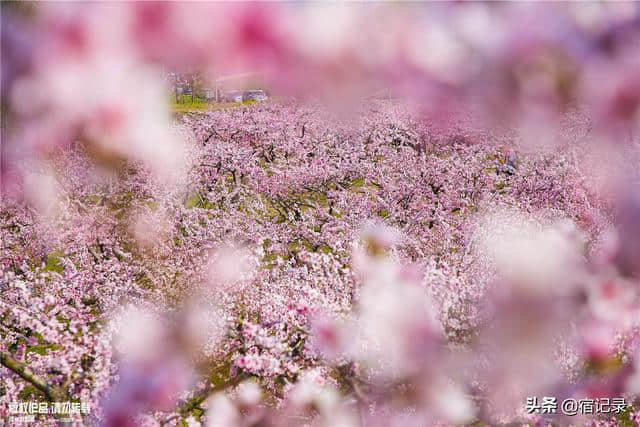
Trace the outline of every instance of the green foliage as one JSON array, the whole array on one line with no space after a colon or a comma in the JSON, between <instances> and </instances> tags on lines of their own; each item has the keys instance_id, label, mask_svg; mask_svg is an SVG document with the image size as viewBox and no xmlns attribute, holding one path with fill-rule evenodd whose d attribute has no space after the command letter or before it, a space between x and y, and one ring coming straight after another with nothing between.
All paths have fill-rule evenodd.
<instances>
[{"instance_id":1,"label":"green foliage","mask_svg":"<svg viewBox=\"0 0 640 427\"><path fill-rule=\"evenodd\" d=\"M231 359L229 359L221 366L214 369L209 379L211 383L214 387L220 387L224 385L229 379L231 375Z\"/></svg>"},{"instance_id":2,"label":"green foliage","mask_svg":"<svg viewBox=\"0 0 640 427\"><path fill-rule=\"evenodd\" d=\"M507 185L504 181L500 181L502 182L499 182L494 185L494 189L498 191L501 190L505 189L507 186Z\"/></svg>"},{"instance_id":3,"label":"green foliage","mask_svg":"<svg viewBox=\"0 0 640 427\"><path fill-rule=\"evenodd\" d=\"M136 280L136 283L142 288L147 290L151 290L155 289L155 285L154 285L152 280L145 274L141 274Z\"/></svg>"},{"instance_id":4,"label":"green foliage","mask_svg":"<svg viewBox=\"0 0 640 427\"><path fill-rule=\"evenodd\" d=\"M27 355L29 353L35 353L39 355L43 356L49 353L49 351L61 350L64 347L54 344L40 344L36 345L27 347L26 351Z\"/></svg>"},{"instance_id":5,"label":"green foliage","mask_svg":"<svg viewBox=\"0 0 640 427\"><path fill-rule=\"evenodd\" d=\"M96 194L92 195L89 195L85 197L85 202L89 204L98 204L103 200L103 196Z\"/></svg>"},{"instance_id":6,"label":"green foliage","mask_svg":"<svg viewBox=\"0 0 640 427\"><path fill-rule=\"evenodd\" d=\"M109 209L113 212L121 212L126 208L130 207L135 198L135 194L130 191L126 191L116 194L109 198L106 202Z\"/></svg>"},{"instance_id":7,"label":"green foliage","mask_svg":"<svg viewBox=\"0 0 640 427\"><path fill-rule=\"evenodd\" d=\"M318 251L327 254L332 254L333 252L332 248L327 245L321 245L318 249Z\"/></svg>"},{"instance_id":8,"label":"green foliage","mask_svg":"<svg viewBox=\"0 0 640 427\"><path fill-rule=\"evenodd\" d=\"M616 355L600 360L589 360L584 367L584 370L587 375L609 375L614 374L620 371L624 366L622 355Z\"/></svg>"},{"instance_id":9,"label":"green foliage","mask_svg":"<svg viewBox=\"0 0 640 427\"><path fill-rule=\"evenodd\" d=\"M199 193L197 193L189 197L185 202L185 207L188 209L196 208L209 209L216 209L216 204L210 201Z\"/></svg>"},{"instance_id":10,"label":"green foliage","mask_svg":"<svg viewBox=\"0 0 640 427\"><path fill-rule=\"evenodd\" d=\"M636 424L632 421L631 417L631 413L634 407L630 406L620 413L615 415L615 417L617 421L617 425L620 427L634 427Z\"/></svg>"},{"instance_id":11,"label":"green foliage","mask_svg":"<svg viewBox=\"0 0 640 427\"><path fill-rule=\"evenodd\" d=\"M365 179L362 177L358 178L357 178L351 181L351 186L355 188L360 188L365 185Z\"/></svg>"},{"instance_id":12,"label":"green foliage","mask_svg":"<svg viewBox=\"0 0 640 427\"><path fill-rule=\"evenodd\" d=\"M40 400L44 397L40 391L31 385L27 385L19 392L18 397L21 401L29 401Z\"/></svg>"},{"instance_id":13,"label":"green foliage","mask_svg":"<svg viewBox=\"0 0 640 427\"><path fill-rule=\"evenodd\" d=\"M386 209L382 209L377 212L377 215L382 218L386 218L390 216L391 213Z\"/></svg>"},{"instance_id":14,"label":"green foliage","mask_svg":"<svg viewBox=\"0 0 640 427\"><path fill-rule=\"evenodd\" d=\"M64 256L64 252L60 250L56 250L48 254L46 259L45 268L41 271L46 272L55 272L61 275L64 271L64 268L61 262L61 258Z\"/></svg>"},{"instance_id":15,"label":"green foliage","mask_svg":"<svg viewBox=\"0 0 640 427\"><path fill-rule=\"evenodd\" d=\"M269 262L277 260L277 259L279 256L279 254L275 253L269 253L264 255L263 260L265 262Z\"/></svg>"},{"instance_id":16,"label":"green foliage","mask_svg":"<svg viewBox=\"0 0 640 427\"><path fill-rule=\"evenodd\" d=\"M58 321L59 322L68 325L70 322L70 320L65 317L61 315L57 315L56 318Z\"/></svg>"}]
</instances>

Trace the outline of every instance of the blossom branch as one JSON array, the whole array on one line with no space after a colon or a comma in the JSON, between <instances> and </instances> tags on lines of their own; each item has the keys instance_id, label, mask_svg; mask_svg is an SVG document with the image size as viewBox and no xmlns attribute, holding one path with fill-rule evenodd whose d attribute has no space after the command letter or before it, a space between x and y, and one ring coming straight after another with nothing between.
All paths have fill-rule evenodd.
<instances>
[{"instance_id":1,"label":"blossom branch","mask_svg":"<svg viewBox=\"0 0 640 427\"><path fill-rule=\"evenodd\" d=\"M248 377L246 374L241 374L231 378L224 382L216 385L210 382L208 384L203 390L181 404L178 409L178 412L184 416L186 416L200 405L212 394L221 391L238 384Z\"/></svg>"},{"instance_id":2,"label":"blossom branch","mask_svg":"<svg viewBox=\"0 0 640 427\"><path fill-rule=\"evenodd\" d=\"M42 392L49 401L58 401L63 399L67 394L63 389L51 385L43 379L35 374L25 365L9 356L6 352L0 352L0 363L8 369L29 383Z\"/></svg>"}]
</instances>

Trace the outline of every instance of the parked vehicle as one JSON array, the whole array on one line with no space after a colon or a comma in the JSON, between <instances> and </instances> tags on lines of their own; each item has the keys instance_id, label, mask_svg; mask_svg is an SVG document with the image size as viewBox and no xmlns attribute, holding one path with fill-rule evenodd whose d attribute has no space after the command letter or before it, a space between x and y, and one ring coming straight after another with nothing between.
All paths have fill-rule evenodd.
<instances>
[{"instance_id":1,"label":"parked vehicle","mask_svg":"<svg viewBox=\"0 0 640 427\"><path fill-rule=\"evenodd\" d=\"M223 97L222 97L224 101L229 102L242 102L243 100L243 91L237 90L231 90L233 91L228 91L224 93Z\"/></svg>"}]
</instances>

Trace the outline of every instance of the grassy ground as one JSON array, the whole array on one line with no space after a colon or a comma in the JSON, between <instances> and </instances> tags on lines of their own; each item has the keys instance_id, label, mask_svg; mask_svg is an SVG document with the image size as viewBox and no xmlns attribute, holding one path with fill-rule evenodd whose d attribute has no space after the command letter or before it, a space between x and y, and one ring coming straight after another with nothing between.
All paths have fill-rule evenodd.
<instances>
[{"instance_id":1,"label":"grassy ground","mask_svg":"<svg viewBox=\"0 0 640 427\"><path fill-rule=\"evenodd\" d=\"M180 95L177 103L174 97L170 105L172 113L185 113L218 110L228 108L232 108L244 105L247 103L225 102L208 102L204 99L196 97L192 97L191 95Z\"/></svg>"}]
</instances>

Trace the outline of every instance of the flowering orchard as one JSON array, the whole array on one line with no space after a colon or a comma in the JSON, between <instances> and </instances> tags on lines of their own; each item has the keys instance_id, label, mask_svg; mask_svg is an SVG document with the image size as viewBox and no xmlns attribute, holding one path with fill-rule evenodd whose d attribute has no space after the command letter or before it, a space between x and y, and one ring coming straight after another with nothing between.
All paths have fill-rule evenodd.
<instances>
[{"instance_id":1,"label":"flowering orchard","mask_svg":"<svg viewBox=\"0 0 640 427\"><path fill-rule=\"evenodd\" d=\"M2 79L3 112L0 223L0 418L10 426L30 418L36 425L171 426L274 426L589 425L640 425L640 143L637 132L640 109L640 17L635 4L517 5L425 5L93 3L3 6ZM184 66L215 74L225 69L260 68L280 98L266 103L171 117L162 68Z\"/></svg>"}]
</instances>

